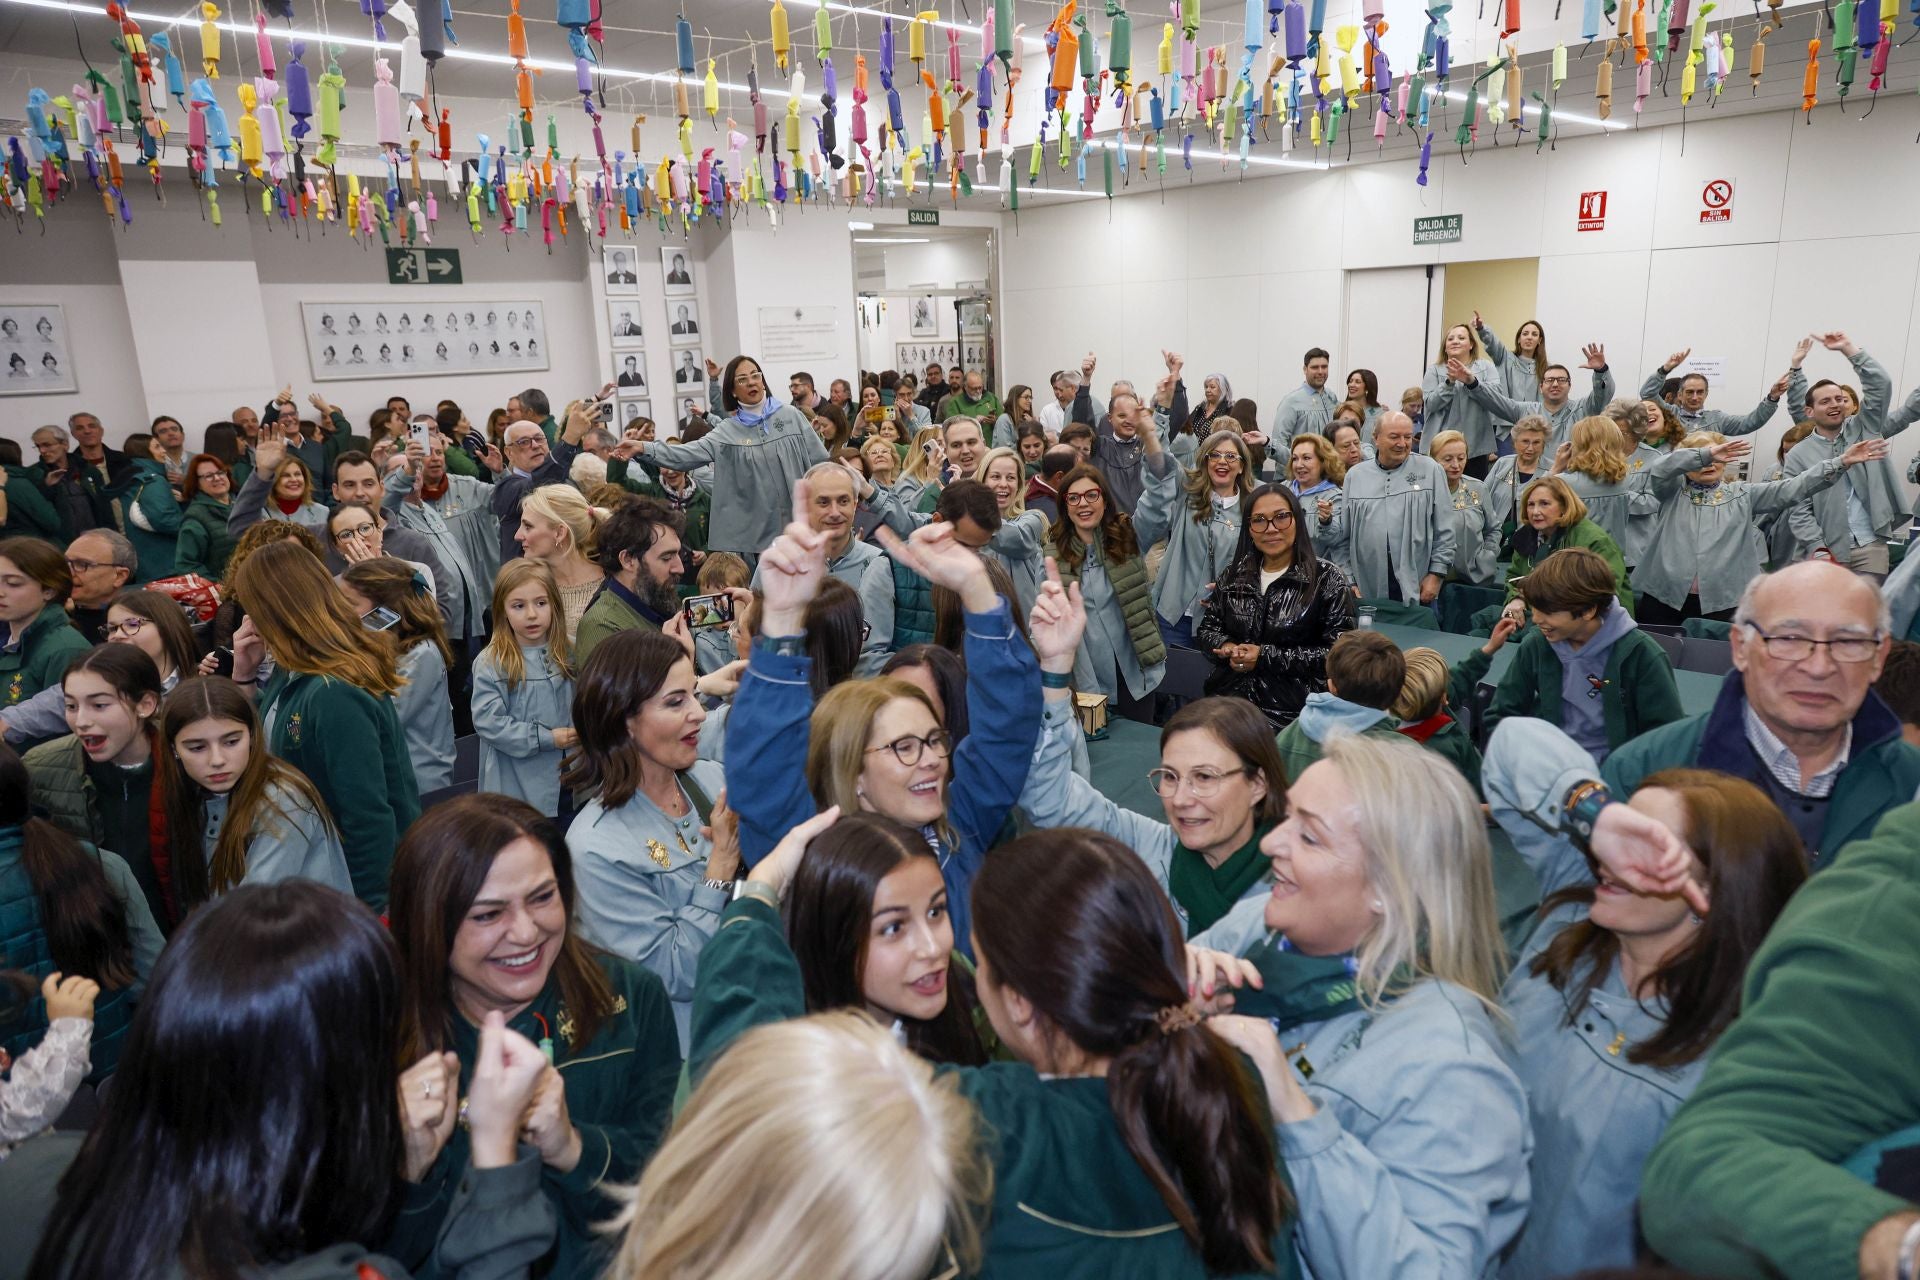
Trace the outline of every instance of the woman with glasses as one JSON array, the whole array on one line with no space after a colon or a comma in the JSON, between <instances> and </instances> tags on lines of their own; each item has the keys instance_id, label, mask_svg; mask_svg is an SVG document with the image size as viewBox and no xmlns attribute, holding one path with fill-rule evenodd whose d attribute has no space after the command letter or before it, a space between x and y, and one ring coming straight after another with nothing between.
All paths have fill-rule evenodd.
<instances>
[{"instance_id":1,"label":"woman with glasses","mask_svg":"<svg viewBox=\"0 0 1920 1280\"><path fill-rule=\"evenodd\" d=\"M1841 454L1786 480L1756 483L1723 480L1726 464L1745 455L1752 447L1747 439L1728 440L1717 432L1693 432L1650 469L1649 487L1660 506L1646 551L1630 580L1641 597L1637 617L1643 623L1676 625L1696 615L1729 622L1747 583L1763 571L1764 544L1756 533L1757 517L1786 509L1839 481L1847 468L1886 457L1886 442L1878 437L1857 441Z\"/></svg>"},{"instance_id":2,"label":"woman with glasses","mask_svg":"<svg viewBox=\"0 0 1920 1280\"><path fill-rule=\"evenodd\" d=\"M1147 775L1162 803L1167 821L1159 822L1121 807L1073 771L1072 747L1082 736L1071 692L1063 679L1072 669L1085 623L1085 607L1069 596L1059 625L1034 627L1034 640L1045 684L1041 739L1019 805L1036 828L1086 827L1112 836L1137 854L1169 896L1187 935L1208 928L1242 898L1265 894L1265 864L1258 841L1285 815L1286 782L1271 723L1251 704L1240 698L1206 697L1185 705L1168 720L1160 735L1160 764Z\"/></svg>"},{"instance_id":3,"label":"woman with glasses","mask_svg":"<svg viewBox=\"0 0 1920 1280\"><path fill-rule=\"evenodd\" d=\"M1620 548L1606 531L1588 517L1586 505L1565 478L1552 474L1538 476L1520 492L1522 523L1514 537L1502 613L1524 627L1527 620L1526 602L1520 589L1525 578L1554 554L1564 549L1587 549L1604 558L1612 570L1619 602L1631 613L1635 606L1634 596L1627 584L1629 576Z\"/></svg>"},{"instance_id":4,"label":"woman with glasses","mask_svg":"<svg viewBox=\"0 0 1920 1280\"><path fill-rule=\"evenodd\" d=\"M726 774L741 824L741 850L749 866L761 859L792 827L832 805L846 813L875 812L920 832L936 847L958 949L969 953L967 893L982 858L1022 791L1039 728L1040 678L1032 648L1021 640L1007 601L996 593L981 557L957 542L947 521L922 526L904 544L889 531L881 536L896 559L958 595L965 618L966 708L970 731L957 751L921 687L893 677L844 681L815 702L803 621L825 575L828 535L810 528L806 486L798 485L791 503L792 521L762 558L763 605L760 626L727 726Z\"/></svg>"},{"instance_id":5,"label":"woman with glasses","mask_svg":"<svg viewBox=\"0 0 1920 1280\"><path fill-rule=\"evenodd\" d=\"M1167 644L1192 647L1193 629L1201 614L1209 591L1228 565L1238 541L1245 500L1253 488L1254 465L1251 450L1236 431L1213 431L1200 446L1197 467L1189 474L1162 444L1153 414L1139 415L1145 459L1145 488L1134 515L1135 533L1143 545L1152 546L1165 539L1168 547L1151 593L1158 627Z\"/></svg>"},{"instance_id":6,"label":"woman with glasses","mask_svg":"<svg viewBox=\"0 0 1920 1280\"><path fill-rule=\"evenodd\" d=\"M181 491L184 508L175 559L175 572L197 574L218 581L223 575L237 538L228 529L233 496L232 468L211 453L201 453L190 459Z\"/></svg>"},{"instance_id":7,"label":"woman with glasses","mask_svg":"<svg viewBox=\"0 0 1920 1280\"><path fill-rule=\"evenodd\" d=\"M708 375L718 379L709 396L724 407L727 416L705 415L712 430L689 443L636 442L630 455L683 473L710 466L712 479L701 483L728 500L716 506L708 536L709 551L730 551L750 559L758 555L780 531L779 515L787 509L794 484L814 465L831 460L808 415L778 400L771 392L759 363L750 356L738 355L722 370L709 360Z\"/></svg>"},{"instance_id":8,"label":"woman with glasses","mask_svg":"<svg viewBox=\"0 0 1920 1280\"><path fill-rule=\"evenodd\" d=\"M1164 678L1168 650L1156 619L1144 557L1146 549L1135 531L1131 517L1121 510L1101 469L1085 463L1067 472L1060 484L1061 502L1050 538L1061 581L1079 586L1088 616L1073 674L1073 683L1080 692L1102 694L1123 714L1148 699Z\"/></svg>"},{"instance_id":9,"label":"woman with glasses","mask_svg":"<svg viewBox=\"0 0 1920 1280\"><path fill-rule=\"evenodd\" d=\"M1196 636L1200 648L1213 656L1216 665L1205 686L1209 695L1244 697L1259 707L1275 730L1296 719L1309 694L1326 689L1325 658L1337 637L1354 626L1355 607L1351 581L1340 568L1317 557L1295 493L1285 484L1261 486L1249 499L1249 512L1231 563L1207 605Z\"/></svg>"},{"instance_id":10,"label":"woman with glasses","mask_svg":"<svg viewBox=\"0 0 1920 1280\"><path fill-rule=\"evenodd\" d=\"M149 655L160 674L162 691L169 694L181 679L192 674L200 659L199 649L181 606L172 598L161 593L139 589L120 592L107 609L106 642L129 644ZM5 709L4 722L8 738L30 742L59 736L68 732L63 691L59 685L52 685L16 707Z\"/></svg>"}]
</instances>

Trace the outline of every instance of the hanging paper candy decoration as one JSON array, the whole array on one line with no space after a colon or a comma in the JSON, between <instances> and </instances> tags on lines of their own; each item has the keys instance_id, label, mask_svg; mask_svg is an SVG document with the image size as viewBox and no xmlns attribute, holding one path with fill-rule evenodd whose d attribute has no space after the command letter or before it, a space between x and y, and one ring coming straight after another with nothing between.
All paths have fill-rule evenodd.
<instances>
[{"instance_id":1,"label":"hanging paper candy decoration","mask_svg":"<svg viewBox=\"0 0 1920 1280\"><path fill-rule=\"evenodd\" d=\"M384 19L388 11L386 0L359 0L362 14L372 19L375 39L384 42L388 38L384 24Z\"/></svg>"},{"instance_id":2,"label":"hanging paper candy decoration","mask_svg":"<svg viewBox=\"0 0 1920 1280\"><path fill-rule=\"evenodd\" d=\"M219 72L221 37L217 24L222 12L216 4L209 2L200 4L202 19L200 26L200 42L203 76L208 79L217 79Z\"/></svg>"},{"instance_id":3,"label":"hanging paper candy decoration","mask_svg":"<svg viewBox=\"0 0 1920 1280\"><path fill-rule=\"evenodd\" d=\"M1503 7L1503 16L1498 39L1505 41L1521 29L1520 0L1505 0Z\"/></svg>"},{"instance_id":4,"label":"hanging paper candy decoration","mask_svg":"<svg viewBox=\"0 0 1920 1280\"><path fill-rule=\"evenodd\" d=\"M1816 38L1808 42L1808 60L1803 79L1803 93L1801 109L1810 124L1810 114L1817 102L1819 68L1818 57L1822 41Z\"/></svg>"},{"instance_id":5,"label":"hanging paper candy decoration","mask_svg":"<svg viewBox=\"0 0 1920 1280\"><path fill-rule=\"evenodd\" d=\"M150 50L159 60L163 68L167 94L184 108L186 87L183 69L171 46L171 37L166 31L156 32L149 44ZM165 97L156 97L153 102L157 109L164 111L166 107Z\"/></svg>"},{"instance_id":6,"label":"hanging paper candy decoration","mask_svg":"<svg viewBox=\"0 0 1920 1280\"><path fill-rule=\"evenodd\" d=\"M296 141L296 151L300 140L307 136L311 128L309 121L314 112L310 73L302 61L307 45L303 40L295 40L290 43L289 61L286 67L285 86L288 113L294 120L291 132Z\"/></svg>"},{"instance_id":7,"label":"hanging paper candy decoration","mask_svg":"<svg viewBox=\"0 0 1920 1280\"><path fill-rule=\"evenodd\" d=\"M1603 58L1597 68L1595 94L1599 118L1604 121L1610 117L1612 102L1613 63L1609 58Z\"/></svg>"},{"instance_id":8,"label":"hanging paper candy decoration","mask_svg":"<svg viewBox=\"0 0 1920 1280\"><path fill-rule=\"evenodd\" d=\"M322 145L315 158L323 166L333 166L336 161L336 149L340 136L340 119L344 104L345 78L338 65L337 57L330 52L327 69L320 78L320 97L318 102Z\"/></svg>"},{"instance_id":9,"label":"hanging paper candy decoration","mask_svg":"<svg viewBox=\"0 0 1920 1280\"><path fill-rule=\"evenodd\" d=\"M239 146L239 158L242 165L252 177L260 178L263 155L260 125L254 113L258 100L258 94L253 84L244 82L236 90L241 110Z\"/></svg>"}]
</instances>

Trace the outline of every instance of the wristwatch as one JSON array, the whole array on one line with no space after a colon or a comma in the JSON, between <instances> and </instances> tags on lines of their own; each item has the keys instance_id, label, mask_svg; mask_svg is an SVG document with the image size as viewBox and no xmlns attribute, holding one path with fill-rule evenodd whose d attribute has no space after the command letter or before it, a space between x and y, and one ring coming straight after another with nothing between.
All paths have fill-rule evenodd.
<instances>
[{"instance_id":1,"label":"wristwatch","mask_svg":"<svg viewBox=\"0 0 1920 1280\"><path fill-rule=\"evenodd\" d=\"M1563 803L1563 830L1573 844L1584 854L1590 853L1592 835L1600 813L1611 801L1610 793L1604 783L1597 780L1588 780L1577 784L1569 790Z\"/></svg>"},{"instance_id":2,"label":"wristwatch","mask_svg":"<svg viewBox=\"0 0 1920 1280\"><path fill-rule=\"evenodd\" d=\"M735 902L750 898L764 903L777 911L780 905L779 894L769 885L764 882L743 878L734 883L731 898Z\"/></svg>"}]
</instances>

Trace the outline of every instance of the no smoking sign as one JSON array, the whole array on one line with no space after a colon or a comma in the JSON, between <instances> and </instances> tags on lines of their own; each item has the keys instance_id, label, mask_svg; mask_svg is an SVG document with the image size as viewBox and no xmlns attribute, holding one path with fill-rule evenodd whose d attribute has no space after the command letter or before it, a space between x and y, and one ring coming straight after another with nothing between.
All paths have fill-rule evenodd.
<instances>
[{"instance_id":1,"label":"no smoking sign","mask_svg":"<svg viewBox=\"0 0 1920 1280\"><path fill-rule=\"evenodd\" d=\"M1706 183L1702 190L1699 220L1702 224L1727 222L1731 220L1734 185L1731 179L1715 179Z\"/></svg>"}]
</instances>

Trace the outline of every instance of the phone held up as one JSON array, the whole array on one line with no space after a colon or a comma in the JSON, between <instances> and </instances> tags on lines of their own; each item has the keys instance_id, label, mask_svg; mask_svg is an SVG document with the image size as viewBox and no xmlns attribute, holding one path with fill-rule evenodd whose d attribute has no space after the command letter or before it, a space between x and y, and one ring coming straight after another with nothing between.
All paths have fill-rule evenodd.
<instances>
[{"instance_id":1,"label":"phone held up","mask_svg":"<svg viewBox=\"0 0 1920 1280\"><path fill-rule=\"evenodd\" d=\"M682 612L690 629L696 630L728 625L734 618L734 600L728 593L721 592L705 595L698 595L687 598L682 605Z\"/></svg>"}]
</instances>

